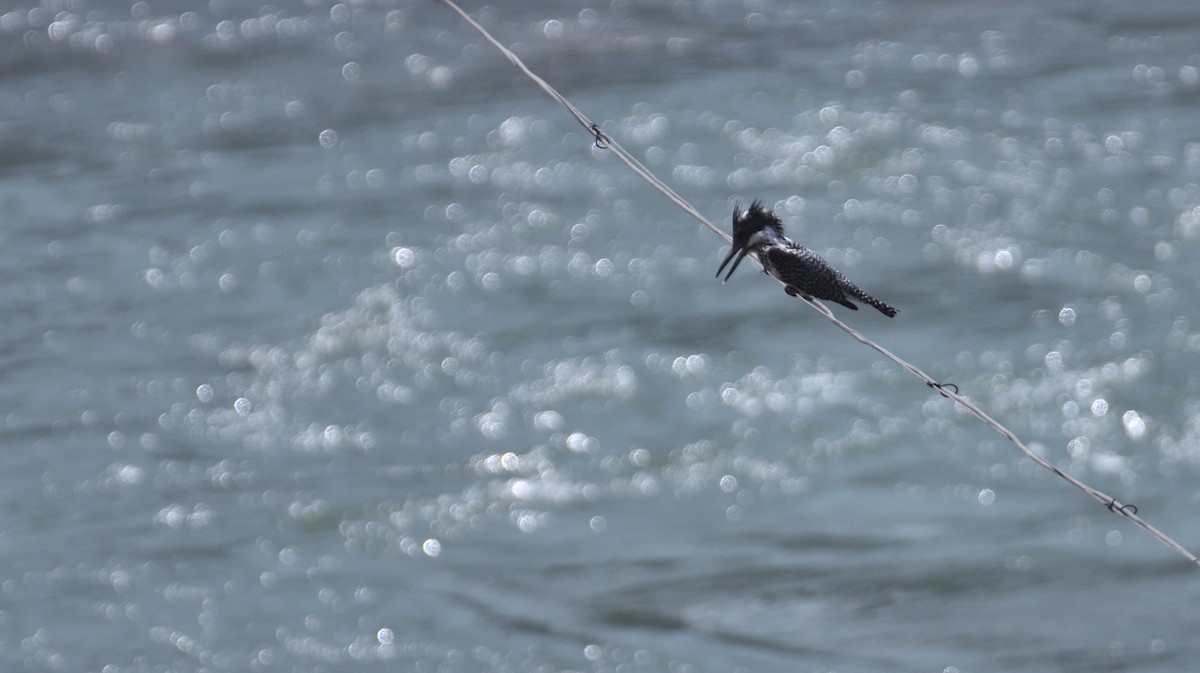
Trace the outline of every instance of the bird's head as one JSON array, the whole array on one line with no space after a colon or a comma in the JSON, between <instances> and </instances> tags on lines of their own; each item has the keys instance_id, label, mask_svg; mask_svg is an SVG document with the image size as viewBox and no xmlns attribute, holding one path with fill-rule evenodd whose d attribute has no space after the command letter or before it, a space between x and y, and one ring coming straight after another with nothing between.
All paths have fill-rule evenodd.
<instances>
[{"instance_id":1,"label":"bird's head","mask_svg":"<svg viewBox=\"0 0 1200 673\"><path fill-rule=\"evenodd\" d=\"M764 235L780 238L784 235L782 221L771 211L766 209L756 199L744 213L740 211L740 204L735 204L732 220L732 247L720 266L716 274L718 278L724 269L733 259L733 264L725 278L725 282L730 278L744 257L758 245Z\"/></svg>"}]
</instances>

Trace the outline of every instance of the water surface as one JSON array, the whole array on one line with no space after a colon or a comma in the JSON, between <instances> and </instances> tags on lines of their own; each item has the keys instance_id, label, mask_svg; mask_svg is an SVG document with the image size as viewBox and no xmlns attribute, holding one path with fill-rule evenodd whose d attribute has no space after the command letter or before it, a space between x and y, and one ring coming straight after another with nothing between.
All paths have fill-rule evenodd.
<instances>
[{"instance_id":1,"label":"water surface","mask_svg":"<svg viewBox=\"0 0 1200 673\"><path fill-rule=\"evenodd\" d=\"M211 3L49 1L9 4L0 15L0 297L8 317L0 331L4 446L0 498L0 659L5 670L140 671L1191 671L1200 652L1197 569L1032 463L989 429L844 334L748 266L724 286L712 276L726 249L722 242L637 179L447 8L430 1ZM467 3L464 7L708 217L726 227L734 203L760 199L783 215L790 233L900 312L897 318L833 308L858 329L967 395L1060 467L1138 507L1142 517L1198 549L1200 201L1200 9L1191 3L806 3L762 2Z\"/></svg>"}]
</instances>

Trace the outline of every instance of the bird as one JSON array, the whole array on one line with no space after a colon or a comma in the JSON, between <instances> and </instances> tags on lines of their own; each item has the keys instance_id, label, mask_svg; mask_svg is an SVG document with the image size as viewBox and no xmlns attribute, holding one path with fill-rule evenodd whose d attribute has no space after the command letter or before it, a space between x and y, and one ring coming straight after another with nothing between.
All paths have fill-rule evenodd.
<instances>
[{"instance_id":1,"label":"bird","mask_svg":"<svg viewBox=\"0 0 1200 673\"><path fill-rule=\"evenodd\" d=\"M718 278L732 259L733 263L723 282L727 282L746 255L754 253L766 273L784 283L787 294L808 299L816 298L835 302L853 310L858 310L857 302L862 302L875 308L888 317L893 317L898 313L896 309L866 293L825 260L808 248L786 237L782 222L774 212L764 208L760 201L755 200L743 214L740 210L740 204L734 204L732 246L717 271Z\"/></svg>"}]
</instances>

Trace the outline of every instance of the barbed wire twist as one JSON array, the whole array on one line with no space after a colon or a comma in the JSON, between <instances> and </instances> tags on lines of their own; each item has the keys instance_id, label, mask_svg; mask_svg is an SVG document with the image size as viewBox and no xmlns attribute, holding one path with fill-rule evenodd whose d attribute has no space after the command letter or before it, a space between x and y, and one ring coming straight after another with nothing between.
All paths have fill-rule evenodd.
<instances>
[{"instance_id":1,"label":"barbed wire twist","mask_svg":"<svg viewBox=\"0 0 1200 673\"><path fill-rule=\"evenodd\" d=\"M1200 557L1140 517L1136 505L1121 502L1101 491L1090 486L1055 465L1029 447L1009 429L997 421L959 392L958 385L939 382L923 371L862 334L839 319L823 303L810 298L798 296L852 338L873 349L934 389L942 396L955 402L1008 440L1029 459L1077 488L1115 514L1122 517L1195 565L1200 566ZM608 150L636 174L686 212L727 242L732 243L732 237L707 219L698 210L650 172L647 168L555 89L525 65L519 57L496 39L483 27L451 0L437 0L446 5L478 32L531 80L572 115L578 123L594 137L594 148Z\"/></svg>"}]
</instances>

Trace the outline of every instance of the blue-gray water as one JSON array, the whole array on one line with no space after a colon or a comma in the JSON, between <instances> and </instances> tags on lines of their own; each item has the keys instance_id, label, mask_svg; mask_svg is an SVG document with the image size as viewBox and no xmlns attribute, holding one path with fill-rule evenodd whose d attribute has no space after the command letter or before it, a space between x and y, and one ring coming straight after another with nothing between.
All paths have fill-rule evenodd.
<instances>
[{"instance_id":1,"label":"blue-gray water","mask_svg":"<svg viewBox=\"0 0 1200 673\"><path fill-rule=\"evenodd\" d=\"M0 7L0 438L0 668L7 671L827 672L1193 671L1200 652L1200 571L1020 455L1006 440L841 332L747 264L725 285L712 278L726 245L637 179L447 8L427 0L233 2L43 0ZM790 232L901 312L896 319L832 307L859 329L968 396L1059 465L1121 499L1193 550L1200 548L1200 6L1193 2L746 2L499 3L464 7L710 218L726 227L734 202L760 198L784 215Z\"/></svg>"}]
</instances>

